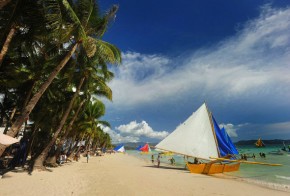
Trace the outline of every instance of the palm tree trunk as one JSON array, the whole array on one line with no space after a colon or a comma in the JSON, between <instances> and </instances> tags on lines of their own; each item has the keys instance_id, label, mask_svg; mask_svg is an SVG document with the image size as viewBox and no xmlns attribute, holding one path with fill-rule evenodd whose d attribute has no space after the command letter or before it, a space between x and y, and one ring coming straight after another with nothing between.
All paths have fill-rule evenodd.
<instances>
[{"instance_id":1,"label":"palm tree trunk","mask_svg":"<svg viewBox=\"0 0 290 196\"><path fill-rule=\"evenodd\" d=\"M77 117L83 104L84 104L85 100L83 100L80 104L73 118L70 122L67 128L65 133L62 137L58 145L55 156L57 157L59 156L61 152L61 148L65 141L68 135L69 134L73 124Z\"/></svg>"},{"instance_id":2,"label":"palm tree trunk","mask_svg":"<svg viewBox=\"0 0 290 196\"><path fill-rule=\"evenodd\" d=\"M74 136L70 138L71 141L67 152L66 153L67 157L68 156L71 154L72 150L72 149L74 145L73 141L75 141L76 137L77 136Z\"/></svg>"},{"instance_id":3,"label":"palm tree trunk","mask_svg":"<svg viewBox=\"0 0 290 196\"><path fill-rule=\"evenodd\" d=\"M12 0L0 0L0 10L10 2Z\"/></svg>"},{"instance_id":4,"label":"palm tree trunk","mask_svg":"<svg viewBox=\"0 0 290 196\"><path fill-rule=\"evenodd\" d=\"M12 28L11 28L7 37L4 43L0 53L0 65L2 64L4 57L6 54L8 50L10 44L14 35L15 35L16 29L13 25Z\"/></svg>"},{"instance_id":5,"label":"palm tree trunk","mask_svg":"<svg viewBox=\"0 0 290 196\"><path fill-rule=\"evenodd\" d=\"M13 37L14 37L15 34L18 27L17 28L15 21L17 16L18 18L19 16L18 14L22 11L23 7L23 3L26 3L22 0L17 0L13 2L15 3L15 5L13 11L10 13L12 17L8 20L13 21L8 25L10 29L10 30L2 47L0 54L0 67L2 63L7 52ZM0 0L0 10L10 2L12 0Z\"/></svg>"},{"instance_id":6,"label":"palm tree trunk","mask_svg":"<svg viewBox=\"0 0 290 196\"><path fill-rule=\"evenodd\" d=\"M80 141L80 139L77 140L75 144L72 148L71 150L71 154L69 155L68 159L73 159L73 157L76 150L77 153L80 148L80 146L78 147L79 142L82 141L83 137Z\"/></svg>"},{"instance_id":7,"label":"palm tree trunk","mask_svg":"<svg viewBox=\"0 0 290 196\"><path fill-rule=\"evenodd\" d=\"M86 100L83 100L79 105L79 106L74 116L73 117L73 118L70 122L65 133L62 137L60 142L61 144L61 146L64 142L64 141L67 137L71 130L72 126L78 115L82 107Z\"/></svg>"},{"instance_id":8,"label":"palm tree trunk","mask_svg":"<svg viewBox=\"0 0 290 196\"><path fill-rule=\"evenodd\" d=\"M32 94L34 87L36 82L34 80L31 84L31 86L29 90L26 95L26 97L23 104L22 109L25 108L25 107L28 103Z\"/></svg>"},{"instance_id":9,"label":"palm tree trunk","mask_svg":"<svg viewBox=\"0 0 290 196\"><path fill-rule=\"evenodd\" d=\"M19 130L25 121L27 118L28 120L29 115L43 94L52 82L53 80L66 64L76 50L78 46L78 43L76 43L64 58L59 64L53 71L49 76L45 83L44 82L38 91L30 100L23 110L21 114L12 125L7 134L8 135L12 137L15 137L19 131ZM0 158L6 148L6 146L0 144Z\"/></svg>"},{"instance_id":10,"label":"palm tree trunk","mask_svg":"<svg viewBox=\"0 0 290 196\"><path fill-rule=\"evenodd\" d=\"M86 150L90 150L90 146L91 138L93 136L89 135L88 139L86 141L85 148Z\"/></svg>"},{"instance_id":11,"label":"palm tree trunk","mask_svg":"<svg viewBox=\"0 0 290 196\"><path fill-rule=\"evenodd\" d=\"M96 141L92 146L92 151L95 155L96 150L98 145Z\"/></svg>"},{"instance_id":12,"label":"palm tree trunk","mask_svg":"<svg viewBox=\"0 0 290 196\"><path fill-rule=\"evenodd\" d=\"M9 122L8 120L5 127L5 131L4 129L3 134L6 134L10 125L12 124L12 121L16 112L17 108L16 109L16 105L13 109L9 118Z\"/></svg>"},{"instance_id":13,"label":"palm tree trunk","mask_svg":"<svg viewBox=\"0 0 290 196\"><path fill-rule=\"evenodd\" d=\"M34 141L36 133L37 129L38 131L39 126L37 126L39 125L35 126L32 132L31 138L29 140L27 154L28 157L30 155L32 159L32 148Z\"/></svg>"},{"instance_id":14,"label":"palm tree trunk","mask_svg":"<svg viewBox=\"0 0 290 196\"><path fill-rule=\"evenodd\" d=\"M82 78L77 89L72 98L63 116L57 129L48 145L47 145L41 153L37 158L34 163L34 169L44 169L44 165L43 164L51 148L57 139L57 138L63 127L68 116L71 111L73 104L76 98L79 94L81 88L85 79L86 78Z\"/></svg>"}]
</instances>

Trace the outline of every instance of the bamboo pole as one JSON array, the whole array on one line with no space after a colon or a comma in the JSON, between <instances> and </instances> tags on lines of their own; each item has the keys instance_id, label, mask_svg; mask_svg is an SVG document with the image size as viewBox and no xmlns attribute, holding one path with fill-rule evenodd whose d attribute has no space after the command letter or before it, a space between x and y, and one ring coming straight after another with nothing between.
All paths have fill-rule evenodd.
<instances>
[{"instance_id":1,"label":"bamboo pole","mask_svg":"<svg viewBox=\"0 0 290 196\"><path fill-rule=\"evenodd\" d=\"M257 162L249 161L237 160L233 160L222 158L210 157L210 159L214 159L222 161L235 162L250 164L257 164L261 165L274 166L282 166L282 164L275 164L271 163Z\"/></svg>"}]
</instances>

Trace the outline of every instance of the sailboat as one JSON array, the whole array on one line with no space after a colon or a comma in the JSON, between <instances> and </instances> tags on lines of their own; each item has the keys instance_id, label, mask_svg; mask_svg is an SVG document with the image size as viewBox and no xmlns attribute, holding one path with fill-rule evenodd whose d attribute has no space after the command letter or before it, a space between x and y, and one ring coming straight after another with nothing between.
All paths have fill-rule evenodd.
<instances>
[{"instance_id":1,"label":"sailboat","mask_svg":"<svg viewBox=\"0 0 290 196\"><path fill-rule=\"evenodd\" d=\"M255 145L257 147L265 147L265 145L261 139L260 137L256 142Z\"/></svg>"},{"instance_id":2,"label":"sailboat","mask_svg":"<svg viewBox=\"0 0 290 196\"><path fill-rule=\"evenodd\" d=\"M114 148L114 151L118 152L125 153L125 148L123 144L121 145L120 145Z\"/></svg>"},{"instance_id":3,"label":"sailboat","mask_svg":"<svg viewBox=\"0 0 290 196\"><path fill-rule=\"evenodd\" d=\"M151 152L151 149L148 143L146 143L146 144L138 149L143 152L140 153L146 153Z\"/></svg>"},{"instance_id":4,"label":"sailboat","mask_svg":"<svg viewBox=\"0 0 290 196\"><path fill-rule=\"evenodd\" d=\"M240 162L221 162L228 159L223 159L229 155L239 154L237 150L224 128L220 129L215 119L208 109L206 103L204 103L199 107L197 111L192 114L187 120L180 125L169 135L159 143L155 146L158 149L164 150L190 157L194 157L202 161L202 163L193 163L187 162L187 167L191 173L197 173L210 174L226 172L230 172L239 170ZM213 161L209 160L214 157L217 158Z\"/></svg>"},{"instance_id":5,"label":"sailboat","mask_svg":"<svg viewBox=\"0 0 290 196\"><path fill-rule=\"evenodd\" d=\"M144 147L141 145L139 145L136 149L136 150L140 151L140 148Z\"/></svg>"}]
</instances>

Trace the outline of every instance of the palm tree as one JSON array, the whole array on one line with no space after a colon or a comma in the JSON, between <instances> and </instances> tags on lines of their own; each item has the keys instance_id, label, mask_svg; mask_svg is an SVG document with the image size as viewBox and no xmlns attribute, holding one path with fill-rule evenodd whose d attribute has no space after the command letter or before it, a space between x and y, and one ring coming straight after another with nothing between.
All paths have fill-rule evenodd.
<instances>
[{"instance_id":1,"label":"palm tree","mask_svg":"<svg viewBox=\"0 0 290 196\"><path fill-rule=\"evenodd\" d=\"M80 129L85 130L85 131L87 134L87 144L89 144L93 138L99 138L100 133L101 135L102 130L99 125L108 126L110 127L110 124L106 121L100 120L100 119L105 113L105 106L101 101L97 100L94 103L90 102L87 106L84 112L84 115L81 122Z\"/></svg>"},{"instance_id":2,"label":"palm tree","mask_svg":"<svg viewBox=\"0 0 290 196\"><path fill-rule=\"evenodd\" d=\"M61 120L56 130L52 139L51 140L42 152L37 158L35 161L34 166L34 168L40 169L43 168L43 163L45 160L47 156L50 149L55 142L58 137L58 136L62 129L74 103L75 99L76 99L80 92L80 90L84 81L84 77L80 82L78 87L74 95L70 101L68 106L64 114L63 115Z\"/></svg>"},{"instance_id":3,"label":"palm tree","mask_svg":"<svg viewBox=\"0 0 290 196\"><path fill-rule=\"evenodd\" d=\"M86 75L85 73L83 77L82 77L76 92L67 109L53 137L49 144L46 147L40 155L36 160L34 166L36 168L43 168L43 163L51 147L55 142L58 136L61 131L64 124L69 114L74 102L74 100L79 93L81 87L86 77ZM112 52L116 58L112 59L108 59L102 55L98 56L99 54L94 53L93 55L103 60L113 63L119 62L120 53L119 52L115 47L107 43L105 45L112 49L111 53ZM81 59L87 59L87 62L90 62L88 58L90 54L87 53L87 55L80 55ZM86 26L87 19L85 18L86 19L84 24L85 28ZM81 14L83 12L82 10ZM100 83L100 81L97 82Z\"/></svg>"},{"instance_id":4,"label":"palm tree","mask_svg":"<svg viewBox=\"0 0 290 196\"><path fill-rule=\"evenodd\" d=\"M79 20L78 17L67 1L63 0L62 3L68 14L73 22L73 25L77 26L76 31L73 38L75 38L68 43L66 43L71 45L70 51L67 54L61 61L58 65L51 73L46 80L39 89L37 93L35 93L26 106L23 110L21 114L16 120L11 127L7 134L13 137L17 134L19 130L23 123L28 117L40 98L57 75L69 60L77 49L80 44L86 51L88 57L95 55L96 53L104 58L108 62L115 63L120 61L120 54L119 50L112 45L99 39L103 36L109 22L113 19L115 14L118 9L118 6L114 6L104 17L98 17L99 13L96 9L96 5L92 1L88 0L81 0L75 2L78 7L87 8L86 10L80 9L84 13ZM6 147L0 145L0 156L1 156ZM90 29L88 30L96 30L94 31L85 31L85 27ZM89 36L88 35L94 36L94 38Z\"/></svg>"},{"instance_id":5,"label":"palm tree","mask_svg":"<svg viewBox=\"0 0 290 196\"><path fill-rule=\"evenodd\" d=\"M17 22L19 25L19 19L22 13L21 10L21 6L23 9L23 2L22 0L18 0L14 3L11 3L11 5L6 7L6 10L2 10L4 11L1 13L4 13L8 11L9 15L5 19L5 14L1 14L2 15L0 21L5 24L5 26L3 25L0 26L1 34L8 35L7 36L3 44L0 48L1 48L0 55L0 65L1 65L5 55L6 55L7 51L12 39L15 34L18 27ZM5 5L9 3L9 1L5 0L7 1L0 2L0 9L2 9ZM5 21L9 21L6 24L5 23ZM6 32L9 31L8 34ZM0 35L0 39L1 41L1 37Z\"/></svg>"},{"instance_id":6,"label":"palm tree","mask_svg":"<svg viewBox=\"0 0 290 196\"><path fill-rule=\"evenodd\" d=\"M1 48L0 55L0 65L1 65L8 50L15 36L23 37L27 40L32 38L31 36L39 35L45 33L47 36L48 29L44 26L48 24L45 23L45 17L49 17L43 15L42 8L41 4L47 4L47 0L13 0L6 6L0 11L0 50Z\"/></svg>"}]
</instances>

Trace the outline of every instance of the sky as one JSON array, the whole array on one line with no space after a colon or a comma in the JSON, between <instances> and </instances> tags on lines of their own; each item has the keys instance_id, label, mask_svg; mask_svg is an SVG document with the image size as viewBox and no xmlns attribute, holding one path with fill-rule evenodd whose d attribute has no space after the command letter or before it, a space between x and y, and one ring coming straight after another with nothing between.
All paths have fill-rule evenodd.
<instances>
[{"instance_id":1,"label":"sky","mask_svg":"<svg viewBox=\"0 0 290 196\"><path fill-rule=\"evenodd\" d=\"M220 126L224 126L233 141L256 139L260 137L264 139L290 139L290 1L286 0L218 0L181 0L177 1L167 0L99 0L101 10L106 11L114 4L119 4L119 9L114 22L110 26L103 39L117 46L122 52L122 65L110 67L116 76L109 84L113 92L113 102L105 101L106 107L106 113L103 119L110 122L111 126L103 129L111 135L113 143L140 142L158 142L174 131L177 126L182 123L205 102L215 117Z\"/></svg>"}]
</instances>

